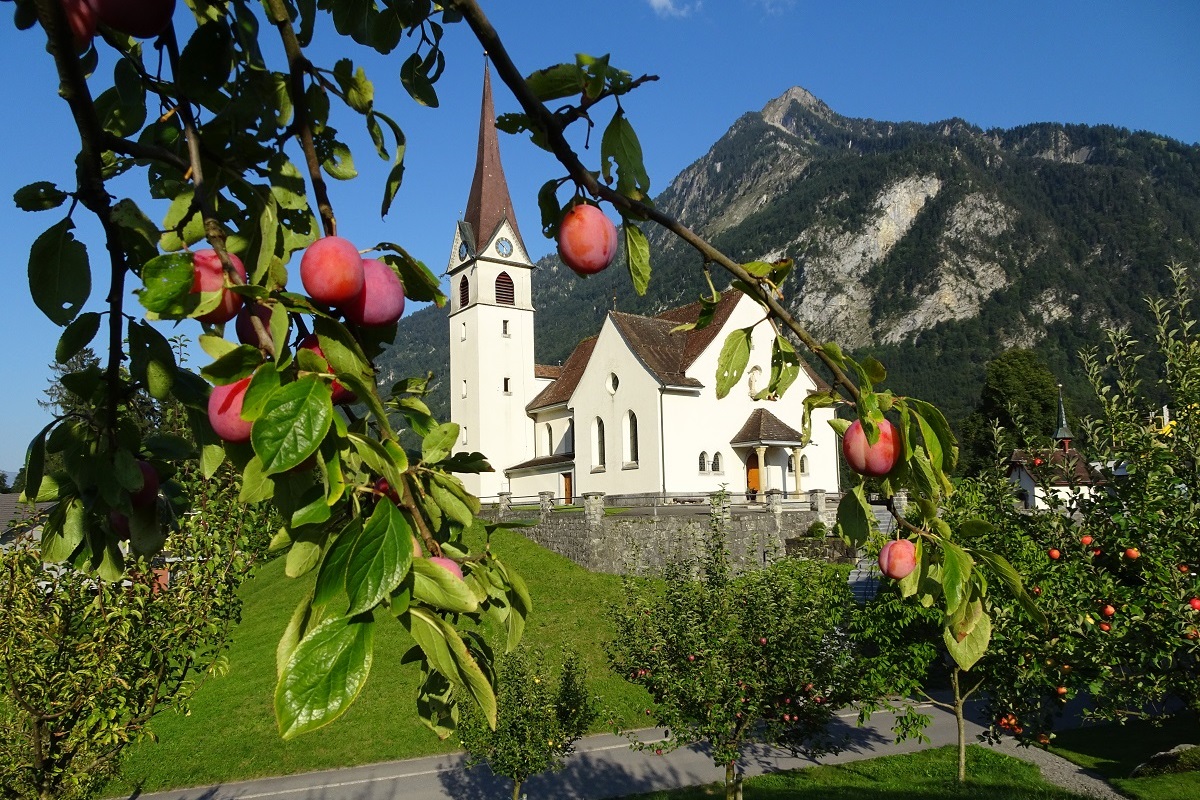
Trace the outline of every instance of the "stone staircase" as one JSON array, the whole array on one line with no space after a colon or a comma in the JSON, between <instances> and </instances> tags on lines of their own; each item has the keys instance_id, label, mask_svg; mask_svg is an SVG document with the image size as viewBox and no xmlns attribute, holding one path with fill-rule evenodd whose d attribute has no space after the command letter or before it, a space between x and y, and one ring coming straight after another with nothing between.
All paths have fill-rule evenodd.
<instances>
[{"instance_id":1,"label":"stone staircase","mask_svg":"<svg viewBox=\"0 0 1200 800\"><path fill-rule=\"evenodd\" d=\"M857 602L864 603L873 598L878 590L880 575L875 560L865 556L860 552L858 560L849 575L848 580L853 596ZM876 518L878 529L887 537L892 536L895 530L895 521L885 506L873 506L872 510Z\"/></svg>"}]
</instances>

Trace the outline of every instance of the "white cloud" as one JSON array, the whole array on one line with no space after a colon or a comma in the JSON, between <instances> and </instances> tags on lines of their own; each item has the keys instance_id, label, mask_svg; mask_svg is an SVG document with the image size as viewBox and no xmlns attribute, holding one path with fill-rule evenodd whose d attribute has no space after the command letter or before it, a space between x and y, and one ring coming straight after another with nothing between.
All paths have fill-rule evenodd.
<instances>
[{"instance_id":1,"label":"white cloud","mask_svg":"<svg viewBox=\"0 0 1200 800\"><path fill-rule=\"evenodd\" d=\"M651 7L660 17L686 17L701 7L701 2L680 3L675 0L648 0Z\"/></svg>"}]
</instances>

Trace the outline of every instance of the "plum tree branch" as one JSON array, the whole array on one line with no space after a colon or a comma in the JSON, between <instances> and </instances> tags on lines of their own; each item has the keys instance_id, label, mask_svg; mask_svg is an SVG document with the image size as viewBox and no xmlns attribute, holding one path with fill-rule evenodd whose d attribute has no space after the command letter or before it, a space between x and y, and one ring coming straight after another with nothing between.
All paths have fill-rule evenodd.
<instances>
[{"instance_id":1,"label":"plum tree branch","mask_svg":"<svg viewBox=\"0 0 1200 800\"><path fill-rule=\"evenodd\" d=\"M101 145L105 136L79 59L75 54L74 38L63 7L57 0L36 0L35 7L38 19L48 37L47 48L55 63L60 82L59 93L68 104L80 136L81 150L76 172L78 181L77 196L80 202L97 217L104 233L110 268L109 290L106 300L109 309L108 324L108 359L105 372L105 380L109 388L105 409L106 427L111 445L115 448L118 425L121 379L120 367L123 350L123 324L124 279L127 267L118 227L113 217L111 200L104 183Z\"/></svg>"},{"instance_id":2,"label":"plum tree branch","mask_svg":"<svg viewBox=\"0 0 1200 800\"><path fill-rule=\"evenodd\" d=\"M602 184L593 172L585 167L564 136L562 120L550 111L534 94L512 60L498 34L476 0L450 0L449 4L459 11L489 55L501 79L510 89L534 126L544 131L551 151L558 161L567 169L571 179L591 194L608 202L626 215L655 222L680 238L701 254L705 261L718 264L740 281L756 290L756 299L770 310L834 375L835 381L855 403L859 397L859 389L835 360L825 353L820 343L807 332L769 291L763 289L760 280L678 220L645 203L630 198Z\"/></svg>"},{"instance_id":3,"label":"plum tree branch","mask_svg":"<svg viewBox=\"0 0 1200 800\"><path fill-rule=\"evenodd\" d=\"M336 236L337 225L325 182L321 174L320 162L316 151L309 111L305 96L304 76L310 66L297 37L283 0L264 0L270 20L280 35L289 67L289 89L296 118L296 127L315 196L325 236Z\"/></svg>"}]
</instances>

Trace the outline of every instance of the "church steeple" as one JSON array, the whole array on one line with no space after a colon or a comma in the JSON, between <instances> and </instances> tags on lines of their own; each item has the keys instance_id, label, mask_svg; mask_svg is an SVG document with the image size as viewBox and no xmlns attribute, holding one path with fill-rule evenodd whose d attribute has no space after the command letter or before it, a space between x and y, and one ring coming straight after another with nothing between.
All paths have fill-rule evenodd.
<instances>
[{"instance_id":1,"label":"church steeple","mask_svg":"<svg viewBox=\"0 0 1200 800\"><path fill-rule=\"evenodd\" d=\"M1054 437L1064 452L1070 449L1070 443L1073 438L1073 434L1067 422L1063 396L1063 385L1058 383L1058 427Z\"/></svg>"},{"instance_id":2,"label":"church steeple","mask_svg":"<svg viewBox=\"0 0 1200 800\"><path fill-rule=\"evenodd\" d=\"M476 248L482 252L502 221L506 218L523 253L525 249L520 235L500 157L490 77L490 69L485 56L482 105L478 141L476 166L469 194L464 220L470 226Z\"/></svg>"}]
</instances>

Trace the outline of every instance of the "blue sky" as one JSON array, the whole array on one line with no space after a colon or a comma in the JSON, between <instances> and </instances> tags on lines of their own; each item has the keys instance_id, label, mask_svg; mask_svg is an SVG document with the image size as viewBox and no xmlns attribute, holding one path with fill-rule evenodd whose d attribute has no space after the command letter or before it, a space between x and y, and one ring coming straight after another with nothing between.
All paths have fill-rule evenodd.
<instances>
[{"instance_id":1,"label":"blue sky","mask_svg":"<svg viewBox=\"0 0 1200 800\"><path fill-rule=\"evenodd\" d=\"M613 64L634 73L661 76L623 103L641 138L655 193L704 152L741 114L757 110L792 86L802 85L841 114L885 120L934 121L957 116L988 129L1041 121L1100 123L1150 130L1190 143L1200 142L1200 2L890 2L823 3L794 0L613 0L607 4L535 0L486 2L482 4L523 72L574 59L574 53L611 54ZM319 36L311 58L325 67L348 55L364 66L376 85L376 105L393 113L408 137L408 170L390 216L381 222L378 212L384 171L358 121L338 124L355 154L361 178L333 188L341 232L365 247L382 240L398 242L440 274L446 265L454 225L465 204L473 163L482 70L481 50L464 25L447 31L447 69L438 86L441 108L421 108L407 98L398 81L404 53L367 58L332 35ZM0 339L8 345L3 363L7 391L0 395L0 469L14 475L30 438L51 418L38 408L60 330L37 312L28 296L26 274L29 245L62 211L27 214L16 210L9 198L18 187L42 179L69 185L77 140L65 103L57 97L53 69L37 31L16 32L11 23L11 4L3 4L0 37L6 119L0 130L0 231L9 245L1 268L11 281L6 312L0 315ZM501 145L519 224L535 259L553 248L539 233L536 190L546 180L562 173L550 159L524 140L504 136ZM78 233L95 260L103 251L93 223L77 213ZM113 194L146 200L144 178L114 185ZM497 112L515 110L506 88L496 83ZM106 289L96 272L91 307L98 308ZM189 323L179 330L195 338L199 326ZM612 110L609 106L595 120L602 128ZM182 3L176 25L187 24Z\"/></svg>"}]
</instances>

